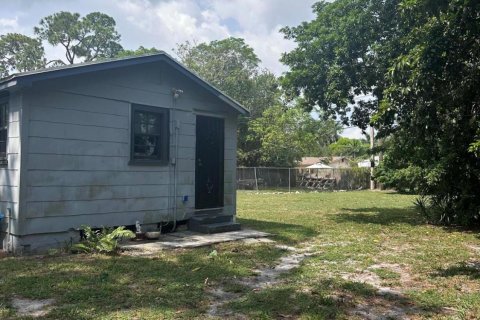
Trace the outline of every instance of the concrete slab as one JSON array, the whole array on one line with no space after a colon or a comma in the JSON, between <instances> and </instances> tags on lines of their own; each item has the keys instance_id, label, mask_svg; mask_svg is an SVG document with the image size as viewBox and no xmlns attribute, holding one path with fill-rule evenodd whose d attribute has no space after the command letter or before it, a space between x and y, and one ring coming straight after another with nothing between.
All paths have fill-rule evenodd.
<instances>
[{"instance_id":1,"label":"concrete slab","mask_svg":"<svg viewBox=\"0 0 480 320\"><path fill-rule=\"evenodd\" d=\"M183 248L192 248L212 245L218 243L242 240L251 239L257 239L269 237L270 234L263 232L250 229L243 229L243 230L212 234L203 234L190 231L183 231L161 235L160 239L152 241L130 242L121 245L121 249L128 251L153 252L166 249ZM268 242L269 240L259 242ZM256 241L250 241L251 244Z\"/></svg>"}]
</instances>

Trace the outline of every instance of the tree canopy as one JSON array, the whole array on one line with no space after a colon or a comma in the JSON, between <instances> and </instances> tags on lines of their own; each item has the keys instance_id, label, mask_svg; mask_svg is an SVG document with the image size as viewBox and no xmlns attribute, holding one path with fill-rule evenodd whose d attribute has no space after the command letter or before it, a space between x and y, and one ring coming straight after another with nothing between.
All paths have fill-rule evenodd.
<instances>
[{"instance_id":1,"label":"tree canopy","mask_svg":"<svg viewBox=\"0 0 480 320\"><path fill-rule=\"evenodd\" d=\"M332 117L339 116L345 122L365 128L370 124L376 127L380 137L390 137L383 167L377 172L379 180L388 181L392 187L410 181L427 202L424 212L434 221L445 223L480 224L480 163L478 151L480 130L479 110L480 54L480 2L472 0L338 0L332 3L320 2L314 6L316 18L297 27L283 29L286 37L297 42L298 47L283 56L282 61L290 67L282 82L289 95L304 95L306 106L317 105ZM355 96L366 95L373 97L370 101L356 100Z\"/></svg>"},{"instance_id":2,"label":"tree canopy","mask_svg":"<svg viewBox=\"0 0 480 320\"><path fill-rule=\"evenodd\" d=\"M360 158L364 157L368 155L369 146L368 142L363 140L357 139L353 139L342 137L335 142L329 145L329 149L332 156L344 156L354 158Z\"/></svg>"},{"instance_id":3,"label":"tree canopy","mask_svg":"<svg viewBox=\"0 0 480 320\"><path fill-rule=\"evenodd\" d=\"M10 74L17 72L24 72L44 67L46 63L44 48L39 40L17 33L8 33L8 34L0 36L0 78L6 77Z\"/></svg>"},{"instance_id":4,"label":"tree canopy","mask_svg":"<svg viewBox=\"0 0 480 320\"><path fill-rule=\"evenodd\" d=\"M161 51L155 47L147 48L140 46L138 49L134 50L123 49L116 54L116 57L121 58L123 57L138 56L149 54L153 54L160 53Z\"/></svg>"},{"instance_id":5,"label":"tree canopy","mask_svg":"<svg viewBox=\"0 0 480 320\"><path fill-rule=\"evenodd\" d=\"M0 35L0 77L5 77L13 73L33 70L45 67L72 64L76 62L89 61L114 57L121 57L139 55L160 52L155 48L146 48L141 46L136 50L124 50L120 44L120 35L116 30L116 24L113 18L103 13L97 12L92 12L83 17L76 13L62 11L48 16L40 20L39 26L34 28L35 38L16 33ZM42 43L43 39L52 46L62 46L65 50L65 56L66 60L58 59L47 61L45 57L45 51Z\"/></svg>"},{"instance_id":6,"label":"tree canopy","mask_svg":"<svg viewBox=\"0 0 480 320\"><path fill-rule=\"evenodd\" d=\"M62 11L48 16L41 19L39 25L34 28L34 32L41 40L45 40L50 44L54 46L61 45L65 50L65 57L68 64L74 64L77 58L81 58L85 61L91 61L100 58L107 58L116 56L123 48L119 43L121 36L116 30L116 24L113 18L103 13L97 12L91 12L81 19L80 14ZM59 59L57 63L61 64L66 63Z\"/></svg>"},{"instance_id":7,"label":"tree canopy","mask_svg":"<svg viewBox=\"0 0 480 320\"><path fill-rule=\"evenodd\" d=\"M330 3L321 1L312 6L316 17L313 21L303 23L296 27L286 27L282 29L287 39L293 40L298 44L295 49L283 55L281 61L291 68L283 79L283 85L289 97L303 96L304 107L308 110L317 105L328 116L341 119L345 125L352 124L364 129L369 125L370 116L375 110L377 100L382 99L385 82L383 76L387 70L390 57L395 55L398 48L390 36L396 32L396 17L392 12L400 0L340 0ZM367 100L354 98L363 95L372 95L373 99Z\"/></svg>"},{"instance_id":8,"label":"tree canopy","mask_svg":"<svg viewBox=\"0 0 480 320\"><path fill-rule=\"evenodd\" d=\"M250 109L252 117L257 117L278 98L280 92L278 88L278 83L276 78L272 73L265 69L259 67L260 60L250 46L245 43L244 39L231 37L226 39L197 44L188 41L178 45L175 51L183 64L200 75L206 80L245 106Z\"/></svg>"}]
</instances>

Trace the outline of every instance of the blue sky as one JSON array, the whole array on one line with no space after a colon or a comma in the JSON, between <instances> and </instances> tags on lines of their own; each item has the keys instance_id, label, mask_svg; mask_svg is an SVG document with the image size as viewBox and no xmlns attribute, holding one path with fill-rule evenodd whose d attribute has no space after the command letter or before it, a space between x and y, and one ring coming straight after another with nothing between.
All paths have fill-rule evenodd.
<instances>
[{"instance_id":1,"label":"blue sky","mask_svg":"<svg viewBox=\"0 0 480 320\"><path fill-rule=\"evenodd\" d=\"M281 54L294 48L294 43L283 38L279 30L282 26L294 26L314 18L311 7L315 0L79 0L75 1L59 0L0 0L0 33L17 32L33 36L33 27L37 25L41 18L59 11L77 12L84 15L94 11L100 11L113 17L117 23L117 28L122 37L121 43L125 48L134 49L142 45L146 47L155 47L171 53L176 44L194 40L200 42L222 39L230 36L241 37L251 46L262 61L262 66L279 75L287 69L279 61ZM54 48L45 44L47 57L51 59L64 57L61 48ZM350 129L343 134L356 137L356 131Z\"/></svg>"}]
</instances>

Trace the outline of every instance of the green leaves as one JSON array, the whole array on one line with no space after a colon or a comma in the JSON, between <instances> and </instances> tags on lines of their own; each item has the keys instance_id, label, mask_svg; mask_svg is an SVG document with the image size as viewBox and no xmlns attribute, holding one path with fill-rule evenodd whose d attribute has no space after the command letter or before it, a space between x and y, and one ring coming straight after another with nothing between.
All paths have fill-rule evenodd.
<instances>
[{"instance_id":1,"label":"green leaves","mask_svg":"<svg viewBox=\"0 0 480 320\"><path fill-rule=\"evenodd\" d=\"M263 110L271 103L278 91L275 77L269 72L265 70L261 70L258 65L260 61L251 47L247 45L243 39L230 37L226 39L204 43L197 44L188 42L178 45L176 52L182 63L197 73L213 85L232 97L251 110L253 117L260 115ZM264 98L260 95L261 89L268 89L263 92Z\"/></svg>"},{"instance_id":2,"label":"green leaves","mask_svg":"<svg viewBox=\"0 0 480 320\"><path fill-rule=\"evenodd\" d=\"M384 86L382 80L378 75L386 72L386 65L385 61L390 56L384 53L384 47L380 45L391 30L389 26L396 24L394 19L386 18L382 15L383 11L395 1L349 0L340 0L331 3L321 2L314 6L314 11L317 16L314 20L292 28L287 27L282 29L287 39L291 39L297 42L297 48L283 55L282 60L290 69L282 80L282 85L286 88L289 98L295 93L304 95L306 109L310 110L315 106L320 107L324 113L334 118L338 117L346 124L352 123L363 128L368 127L371 110L363 108L353 99L354 95L365 94L380 97ZM354 117L349 117L352 104ZM382 24L386 25L384 29Z\"/></svg>"},{"instance_id":3,"label":"green leaves","mask_svg":"<svg viewBox=\"0 0 480 320\"><path fill-rule=\"evenodd\" d=\"M119 42L121 37L116 30L116 24L113 18L105 14L98 12L91 13L82 18L78 13L73 13L61 11L40 20L39 26L34 28L34 32L41 40L45 40L53 46L60 45L65 48L65 56L68 63L73 64L75 59L82 58L86 61L91 61L100 58L114 57L123 49Z\"/></svg>"},{"instance_id":4,"label":"green leaves","mask_svg":"<svg viewBox=\"0 0 480 320\"><path fill-rule=\"evenodd\" d=\"M386 160L376 175L385 184L431 197L431 203L445 211L441 215L443 223L480 224L480 163L478 159L480 123L480 93L478 89L480 76L480 24L480 2L473 0L339 0L331 3L322 2L314 6L315 20L296 27L282 29L288 39L293 39L297 44L297 48L283 56L282 61L290 67L282 82L293 99L295 94L302 94L307 108L317 105L332 117L338 116L344 121L364 128L372 123L379 131L378 136L389 137ZM370 103L359 100L352 103L352 97L363 94L373 95L379 103ZM353 109L349 115L350 103Z\"/></svg>"},{"instance_id":5,"label":"green leaves","mask_svg":"<svg viewBox=\"0 0 480 320\"><path fill-rule=\"evenodd\" d=\"M116 30L116 24L113 18L105 14L98 12L91 13L82 18L76 13L62 11L40 19L39 25L33 29L38 39L31 38L21 34L11 33L0 36L0 78L5 77L12 73L28 71L51 66L56 66L75 63L79 59L86 61L91 61L102 58L116 57L123 49L119 42L121 37ZM66 62L61 59L57 59L47 62L44 55L43 40L54 46L61 45L65 50Z\"/></svg>"},{"instance_id":6,"label":"green leaves","mask_svg":"<svg viewBox=\"0 0 480 320\"><path fill-rule=\"evenodd\" d=\"M40 41L37 40L18 33L8 33L8 34L0 36L0 79L14 73L19 72L23 72L43 67L45 66L46 62L44 55L44 50Z\"/></svg>"},{"instance_id":7,"label":"green leaves","mask_svg":"<svg viewBox=\"0 0 480 320\"><path fill-rule=\"evenodd\" d=\"M142 46L141 45L138 49L134 50L123 50L119 51L116 55L116 57L123 57L138 56L143 55L160 53L161 51L153 47L151 48L146 48Z\"/></svg>"},{"instance_id":8,"label":"green leaves","mask_svg":"<svg viewBox=\"0 0 480 320\"><path fill-rule=\"evenodd\" d=\"M93 230L91 227L83 225L82 230L84 235L84 239L83 241L72 246L72 250L76 252L91 253L116 253L118 249L118 241L122 239L134 238L135 234L131 231L126 229L122 226L115 229L110 229L104 228L100 230Z\"/></svg>"},{"instance_id":9,"label":"green leaves","mask_svg":"<svg viewBox=\"0 0 480 320\"><path fill-rule=\"evenodd\" d=\"M339 140L329 146L330 151L332 155L337 156L345 156L355 158L360 158L365 157L367 154L368 156L369 144L367 141L356 139L352 139L341 137Z\"/></svg>"},{"instance_id":10,"label":"green leaves","mask_svg":"<svg viewBox=\"0 0 480 320\"><path fill-rule=\"evenodd\" d=\"M288 167L295 166L302 156L309 155L314 155L318 156L326 151L327 146L338 138L338 133L340 129L339 125L335 122L331 120L315 120L309 113L298 107L287 107L279 105L275 105L266 109L261 117L251 121L248 139L257 139L260 143L258 150L260 159L257 165L279 167Z\"/></svg>"}]
</instances>

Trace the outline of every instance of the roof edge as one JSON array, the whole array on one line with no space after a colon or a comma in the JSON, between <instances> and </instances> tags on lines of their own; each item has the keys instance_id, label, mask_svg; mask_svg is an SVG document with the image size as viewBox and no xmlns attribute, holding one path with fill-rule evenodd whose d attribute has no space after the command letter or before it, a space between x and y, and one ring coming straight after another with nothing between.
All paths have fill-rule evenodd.
<instances>
[{"instance_id":1,"label":"roof edge","mask_svg":"<svg viewBox=\"0 0 480 320\"><path fill-rule=\"evenodd\" d=\"M83 63L53 68L41 69L23 73L14 74L6 78L0 80L0 90L8 89L17 86L28 86L37 81L42 81L92 72L124 67L160 61L164 61L189 78L207 90L222 101L237 110L240 114L249 115L250 111L241 104L202 78L197 74L179 62L171 56L163 51L158 53L139 56L133 56L122 58Z\"/></svg>"}]
</instances>

